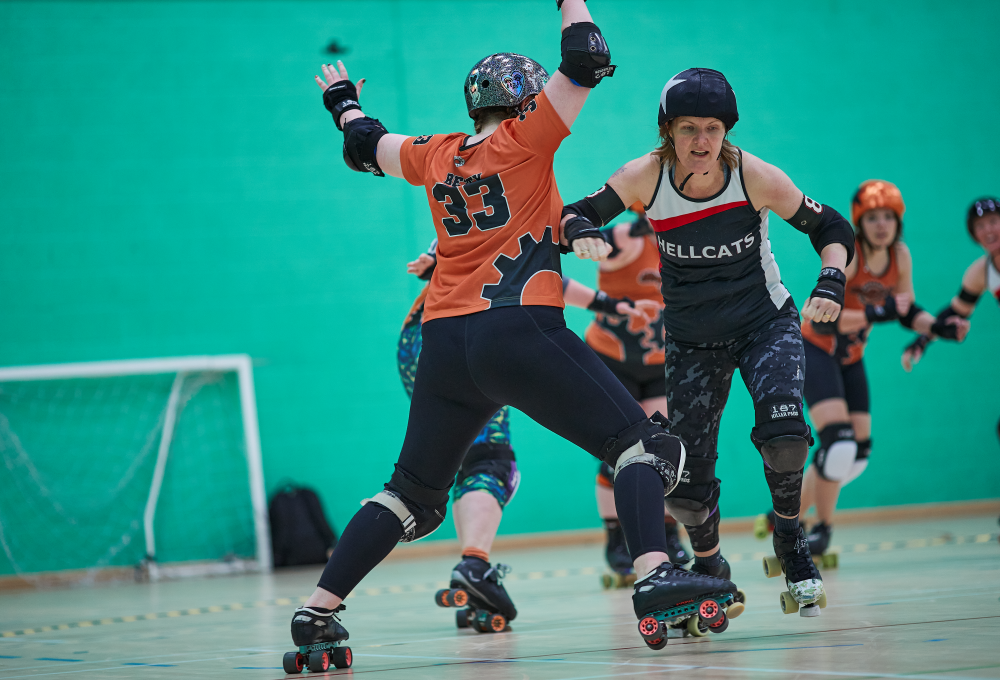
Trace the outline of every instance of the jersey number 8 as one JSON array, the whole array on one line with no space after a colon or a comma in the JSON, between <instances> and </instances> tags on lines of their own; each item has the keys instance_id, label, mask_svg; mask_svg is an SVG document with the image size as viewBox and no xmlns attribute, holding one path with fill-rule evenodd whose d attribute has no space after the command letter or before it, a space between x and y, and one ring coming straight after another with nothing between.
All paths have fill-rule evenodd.
<instances>
[{"instance_id":1,"label":"jersey number 8","mask_svg":"<svg viewBox=\"0 0 1000 680\"><path fill-rule=\"evenodd\" d=\"M507 224L511 216L500 175L494 175L459 186L437 183L432 190L433 197L444 206L450 216L440 219L449 236L465 236L474 226L483 231L501 228ZM476 195L482 195L484 211L468 213L467 200Z\"/></svg>"}]
</instances>

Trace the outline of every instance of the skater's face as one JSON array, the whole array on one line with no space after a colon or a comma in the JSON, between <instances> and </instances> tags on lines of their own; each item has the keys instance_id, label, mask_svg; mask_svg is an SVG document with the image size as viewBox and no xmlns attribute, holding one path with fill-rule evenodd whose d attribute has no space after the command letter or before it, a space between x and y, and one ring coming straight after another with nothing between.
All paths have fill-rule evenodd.
<instances>
[{"instance_id":1,"label":"skater's face","mask_svg":"<svg viewBox=\"0 0 1000 680\"><path fill-rule=\"evenodd\" d=\"M1000 252L1000 214L992 212L975 219L973 223L973 233L976 240L990 255L995 255Z\"/></svg>"},{"instance_id":2,"label":"skater's face","mask_svg":"<svg viewBox=\"0 0 1000 680\"><path fill-rule=\"evenodd\" d=\"M861 218L861 226L864 232L865 238L872 247L879 248L887 247L895 241L898 228L898 221L896 215L890 208L875 208L864 213Z\"/></svg>"},{"instance_id":3,"label":"skater's face","mask_svg":"<svg viewBox=\"0 0 1000 680\"><path fill-rule=\"evenodd\" d=\"M700 174L707 172L717 166L726 132L725 126L719 119L713 118L680 116L671 122L671 136L679 163L686 172Z\"/></svg>"}]
</instances>

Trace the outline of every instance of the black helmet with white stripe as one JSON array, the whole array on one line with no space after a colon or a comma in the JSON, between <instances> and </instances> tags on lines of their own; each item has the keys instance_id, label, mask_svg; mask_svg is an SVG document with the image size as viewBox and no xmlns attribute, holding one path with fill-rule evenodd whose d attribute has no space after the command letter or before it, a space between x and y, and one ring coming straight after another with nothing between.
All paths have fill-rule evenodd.
<instances>
[{"instance_id":1,"label":"black helmet with white stripe","mask_svg":"<svg viewBox=\"0 0 1000 680\"><path fill-rule=\"evenodd\" d=\"M976 200L969 208L967 215L967 228L969 233L973 240L978 242L975 235L974 225L977 219L989 213L1000 213L1000 199L993 197L984 197Z\"/></svg>"},{"instance_id":2,"label":"black helmet with white stripe","mask_svg":"<svg viewBox=\"0 0 1000 680\"><path fill-rule=\"evenodd\" d=\"M678 73L667 82L661 93L658 120L658 126L680 116L705 117L718 118L726 127L730 131L739 119L735 94L724 75L720 71L704 68L691 68Z\"/></svg>"},{"instance_id":3,"label":"black helmet with white stripe","mask_svg":"<svg viewBox=\"0 0 1000 680\"><path fill-rule=\"evenodd\" d=\"M530 96L539 94L549 78L547 71L537 62L524 56L513 53L498 53L486 57L475 64L465 80L464 93L470 117L475 110L488 107L515 107Z\"/></svg>"}]
</instances>

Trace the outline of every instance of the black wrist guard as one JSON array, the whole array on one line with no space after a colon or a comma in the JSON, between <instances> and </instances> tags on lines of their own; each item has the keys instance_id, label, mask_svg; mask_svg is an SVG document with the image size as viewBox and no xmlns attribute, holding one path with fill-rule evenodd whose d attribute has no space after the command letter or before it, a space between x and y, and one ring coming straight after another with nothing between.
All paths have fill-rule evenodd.
<instances>
[{"instance_id":1,"label":"black wrist guard","mask_svg":"<svg viewBox=\"0 0 1000 680\"><path fill-rule=\"evenodd\" d=\"M376 157L378 141L388 132L377 119L364 117L349 121L344 127L344 139L343 152L345 163L353 170L360 172L369 172L379 177L385 177L384 173L378 165Z\"/></svg>"},{"instance_id":2,"label":"black wrist guard","mask_svg":"<svg viewBox=\"0 0 1000 680\"><path fill-rule=\"evenodd\" d=\"M608 295L604 291L598 290L594 298L586 309L593 311L613 315L619 315L617 308L618 303L623 302L627 302L634 307L632 300L628 298L615 298Z\"/></svg>"},{"instance_id":3,"label":"black wrist guard","mask_svg":"<svg viewBox=\"0 0 1000 680\"><path fill-rule=\"evenodd\" d=\"M358 96L356 86L350 80L343 80L335 83L326 89L323 94L324 107L332 114L337 129L343 131L343 128L340 123L340 118L343 113L350 110L362 110L357 100Z\"/></svg>"},{"instance_id":4,"label":"black wrist guard","mask_svg":"<svg viewBox=\"0 0 1000 680\"><path fill-rule=\"evenodd\" d=\"M904 351L918 351L923 353L928 345L931 341L931 337L924 335L919 335L916 339L904 348Z\"/></svg>"},{"instance_id":5,"label":"black wrist guard","mask_svg":"<svg viewBox=\"0 0 1000 680\"><path fill-rule=\"evenodd\" d=\"M843 307L845 294L845 287L847 280L846 275L840 270L834 267L826 267L821 270L816 287L813 290L810 297L818 297L832 300Z\"/></svg>"},{"instance_id":6,"label":"black wrist guard","mask_svg":"<svg viewBox=\"0 0 1000 680\"><path fill-rule=\"evenodd\" d=\"M605 77L612 77L617 66L610 64L610 52L598 26L590 22L579 22L572 24L563 31L561 44L562 60L558 70L568 77L578 86L593 88Z\"/></svg>"},{"instance_id":7,"label":"black wrist guard","mask_svg":"<svg viewBox=\"0 0 1000 680\"><path fill-rule=\"evenodd\" d=\"M899 321L902 326L912 330L914 322L918 314L924 311L923 308L914 302L910 306L908 312L904 315L899 316Z\"/></svg>"},{"instance_id":8,"label":"black wrist guard","mask_svg":"<svg viewBox=\"0 0 1000 680\"><path fill-rule=\"evenodd\" d=\"M972 305L976 304L981 294L974 293L970 291L963 286L958 294L958 298L964 302Z\"/></svg>"},{"instance_id":9,"label":"black wrist guard","mask_svg":"<svg viewBox=\"0 0 1000 680\"><path fill-rule=\"evenodd\" d=\"M572 251L572 245L574 241L580 238L595 238L603 240L606 242L605 235L587 219L578 215L577 217L570 219L563 229L563 233L567 241L567 246L561 246L561 253L568 253Z\"/></svg>"},{"instance_id":10,"label":"black wrist guard","mask_svg":"<svg viewBox=\"0 0 1000 680\"><path fill-rule=\"evenodd\" d=\"M865 312L866 319L871 323L878 323L892 321L899 318L894 296L887 296L881 305L865 305Z\"/></svg>"},{"instance_id":11,"label":"black wrist guard","mask_svg":"<svg viewBox=\"0 0 1000 680\"><path fill-rule=\"evenodd\" d=\"M952 340L958 340L957 334L958 332L957 326L953 324L948 323L940 317L935 320L930 329L933 334L943 339Z\"/></svg>"}]
</instances>

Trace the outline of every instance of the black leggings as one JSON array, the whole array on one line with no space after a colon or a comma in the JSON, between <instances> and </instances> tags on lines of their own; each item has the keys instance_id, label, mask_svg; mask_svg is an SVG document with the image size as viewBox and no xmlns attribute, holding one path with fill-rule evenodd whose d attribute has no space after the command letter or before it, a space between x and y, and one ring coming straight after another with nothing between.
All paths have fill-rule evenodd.
<instances>
[{"instance_id":1,"label":"black leggings","mask_svg":"<svg viewBox=\"0 0 1000 680\"><path fill-rule=\"evenodd\" d=\"M561 308L542 306L505 307L464 316L435 319L422 325L423 345L415 381L406 434L397 466L426 487L444 491L452 484L467 449L499 407L510 404L550 430L598 458L607 441L646 417L638 404L591 349L566 327ZM403 533L395 516L374 504L366 504L348 524L319 582L320 587L344 598L370 570L388 554ZM642 495L642 499L626 499L626 518L618 509L634 555L666 549L661 525L663 481L651 466L635 465L626 468L633 483L615 493ZM660 496L646 494L658 479ZM659 532L644 526L651 523Z\"/></svg>"}]
</instances>

